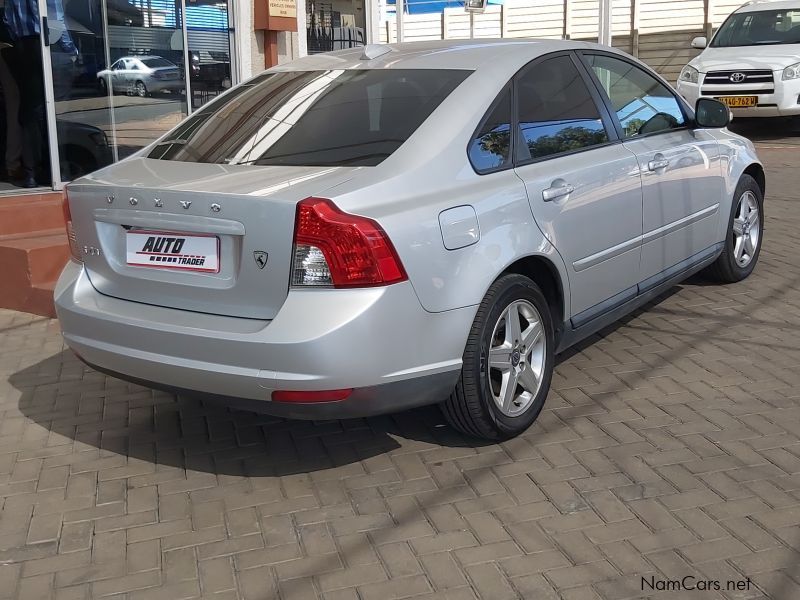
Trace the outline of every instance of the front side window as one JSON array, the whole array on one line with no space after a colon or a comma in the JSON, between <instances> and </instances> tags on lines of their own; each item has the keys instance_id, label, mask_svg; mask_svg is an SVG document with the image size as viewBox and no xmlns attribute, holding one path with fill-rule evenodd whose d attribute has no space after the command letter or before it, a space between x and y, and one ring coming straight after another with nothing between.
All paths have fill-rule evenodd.
<instances>
[{"instance_id":1,"label":"front side window","mask_svg":"<svg viewBox=\"0 0 800 600\"><path fill-rule=\"evenodd\" d=\"M540 159L547 156L580 150L606 143L610 140L597 106L589 91L583 78L569 56L563 55L533 65L520 74L516 82L519 131L521 143L517 145L517 160L522 161Z\"/></svg>"},{"instance_id":2,"label":"front side window","mask_svg":"<svg viewBox=\"0 0 800 600\"><path fill-rule=\"evenodd\" d=\"M767 45L800 44L800 8L779 10L765 10L736 13L730 16L723 24L711 43L711 47L733 47Z\"/></svg>"},{"instance_id":3,"label":"front side window","mask_svg":"<svg viewBox=\"0 0 800 600\"><path fill-rule=\"evenodd\" d=\"M599 80L615 111L622 127L626 139L680 128L686 126L686 119L678 101L669 88L644 70L626 61L605 55L587 55L586 60Z\"/></svg>"},{"instance_id":4,"label":"front side window","mask_svg":"<svg viewBox=\"0 0 800 600\"><path fill-rule=\"evenodd\" d=\"M469 158L476 171L483 172L504 167L508 164L510 158L511 138L511 92L509 88L503 93L495 106L487 116L483 124L471 141L469 149Z\"/></svg>"},{"instance_id":5,"label":"front side window","mask_svg":"<svg viewBox=\"0 0 800 600\"><path fill-rule=\"evenodd\" d=\"M296 71L265 73L234 89L194 113L151 150L149 158L190 162L238 164L312 166L374 166L386 159L406 141L440 104L473 71L434 69L360 69L356 70Z\"/></svg>"}]
</instances>

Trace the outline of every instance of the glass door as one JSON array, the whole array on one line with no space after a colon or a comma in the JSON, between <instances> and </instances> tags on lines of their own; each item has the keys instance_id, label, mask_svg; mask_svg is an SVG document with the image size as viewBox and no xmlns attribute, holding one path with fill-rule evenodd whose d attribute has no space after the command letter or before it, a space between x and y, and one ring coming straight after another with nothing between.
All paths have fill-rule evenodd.
<instances>
[{"instance_id":1,"label":"glass door","mask_svg":"<svg viewBox=\"0 0 800 600\"><path fill-rule=\"evenodd\" d=\"M174 126L187 114L186 77L187 64L183 0L39 0L41 9L47 16L47 37L43 36L46 88L49 94L48 107L51 117L49 127L50 146L56 150L53 158L56 183L68 181L130 155L159 137Z\"/></svg>"},{"instance_id":2,"label":"glass door","mask_svg":"<svg viewBox=\"0 0 800 600\"><path fill-rule=\"evenodd\" d=\"M195 110L230 87L233 81L231 35L229 3L224 0L185 0L189 66L190 72L191 108Z\"/></svg>"},{"instance_id":3,"label":"glass door","mask_svg":"<svg viewBox=\"0 0 800 600\"><path fill-rule=\"evenodd\" d=\"M43 30L42 35L45 90L48 111L48 134L53 180L58 188L63 183L110 164L115 157L116 149L113 145L113 116L108 95L97 77L108 66L107 37L102 0L40 0Z\"/></svg>"},{"instance_id":4,"label":"glass door","mask_svg":"<svg viewBox=\"0 0 800 600\"><path fill-rule=\"evenodd\" d=\"M367 21L366 16L366 0L306 0L306 24L307 50L309 54L321 53L341 49L362 46L366 44Z\"/></svg>"}]
</instances>

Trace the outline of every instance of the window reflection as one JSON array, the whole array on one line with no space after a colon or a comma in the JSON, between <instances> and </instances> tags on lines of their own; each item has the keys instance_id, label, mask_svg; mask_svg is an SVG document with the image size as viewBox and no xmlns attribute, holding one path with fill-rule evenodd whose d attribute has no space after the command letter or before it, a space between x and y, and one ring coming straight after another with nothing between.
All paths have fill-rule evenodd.
<instances>
[{"instance_id":1,"label":"window reflection","mask_svg":"<svg viewBox=\"0 0 800 600\"><path fill-rule=\"evenodd\" d=\"M593 55L588 57L589 62L611 101L621 124L626 138L666 131L684 126L686 122L685 117L675 96L665 85L641 69L625 61L607 56Z\"/></svg>"},{"instance_id":2,"label":"window reflection","mask_svg":"<svg viewBox=\"0 0 800 600\"><path fill-rule=\"evenodd\" d=\"M220 93L231 87L232 83L231 60L231 49L228 6L227 2L216 0L194 0L186 5L186 14L188 45L188 54L193 108L198 108Z\"/></svg>"},{"instance_id":3,"label":"window reflection","mask_svg":"<svg viewBox=\"0 0 800 600\"><path fill-rule=\"evenodd\" d=\"M488 116L484 124L470 144L469 153L470 160L477 171L482 172L506 166L510 155L511 135L511 95L510 90L504 93L497 105Z\"/></svg>"},{"instance_id":4,"label":"window reflection","mask_svg":"<svg viewBox=\"0 0 800 600\"><path fill-rule=\"evenodd\" d=\"M561 56L534 65L521 75L517 85L520 135L523 141L518 153L518 158L523 161L576 150L606 143L609 139L597 107L581 75L569 57Z\"/></svg>"},{"instance_id":5,"label":"window reflection","mask_svg":"<svg viewBox=\"0 0 800 600\"><path fill-rule=\"evenodd\" d=\"M106 0L108 9L108 27L109 59L112 63L112 69L97 72L98 86L112 92L113 126L119 157L123 158L156 139L180 122L187 112L185 93L185 68L183 36L183 17L180 0Z\"/></svg>"},{"instance_id":6,"label":"window reflection","mask_svg":"<svg viewBox=\"0 0 800 600\"><path fill-rule=\"evenodd\" d=\"M306 18L307 52L311 54L361 46L366 43L366 5L364 0L306 0Z\"/></svg>"},{"instance_id":7,"label":"window reflection","mask_svg":"<svg viewBox=\"0 0 800 600\"><path fill-rule=\"evenodd\" d=\"M98 86L96 74L107 66L106 47L103 7L100 0L63 0L57 3L48 2L49 36L59 158L62 180L70 180L110 164L114 158L112 144L111 112L108 98ZM58 39L58 43L53 44L54 39Z\"/></svg>"}]
</instances>

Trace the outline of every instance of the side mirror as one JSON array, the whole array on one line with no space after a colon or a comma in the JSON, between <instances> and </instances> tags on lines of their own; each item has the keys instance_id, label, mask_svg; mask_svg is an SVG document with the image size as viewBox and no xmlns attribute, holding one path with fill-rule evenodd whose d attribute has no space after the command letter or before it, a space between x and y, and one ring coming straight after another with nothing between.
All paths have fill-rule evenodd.
<instances>
[{"instance_id":1,"label":"side mirror","mask_svg":"<svg viewBox=\"0 0 800 600\"><path fill-rule=\"evenodd\" d=\"M708 43L707 38L703 36L693 38L691 43L691 47L697 49L705 49Z\"/></svg>"},{"instance_id":2,"label":"side mirror","mask_svg":"<svg viewBox=\"0 0 800 600\"><path fill-rule=\"evenodd\" d=\"M702 97L697 100L695 110L695 123L700 128L718 129L726 127L731 121L731 112L727 105L715 99Z\"/></svg>"}]
</instances>

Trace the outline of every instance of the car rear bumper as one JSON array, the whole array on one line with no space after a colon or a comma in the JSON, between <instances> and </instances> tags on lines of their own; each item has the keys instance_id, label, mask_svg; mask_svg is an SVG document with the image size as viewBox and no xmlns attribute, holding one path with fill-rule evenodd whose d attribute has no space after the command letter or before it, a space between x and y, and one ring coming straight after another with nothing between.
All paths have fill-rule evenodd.
<instances>
[{"instance_id":1,"label":"car rear bumper","mask_svg":"<svg viewBox=\"0 0 800 600\"><path fill-rule=\"evenodd\" d=\"M425 312L408 282L380 288L349 290L291 290L277 317L270 321L212 315L142 304L102 295L94 289L82 265L71 261L65 268L55 290L56 309L66 343L90 366L127 380L157 388L221 400L234 406L295 418L342 418L384 413L443 400L454 387L461 365L461 356L475 311L474 307L438 313ZM322 403L281 403L271 401L274 390L314 391L354 389L346 400Z\"/></svg>"},{"instance_id":2,"label":"car rear bumper","mask_svg":"<svg viewBox=\"0 0 800 600\"><path fill-rule=\"evenodd\" d=\"M733 108L734 117L784 117L800 115L800 80L781 81L779 72L775 74L774 90L769 93L744 93L740 95L749 96L756 95L758 99L758 105L754 107L740 108ZM730 91L735 90L735 86L701 85L679 81L677 85L678 92L693 106L699 97L719 97L736 95Z\"/></svg>"}]
</instances>

